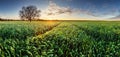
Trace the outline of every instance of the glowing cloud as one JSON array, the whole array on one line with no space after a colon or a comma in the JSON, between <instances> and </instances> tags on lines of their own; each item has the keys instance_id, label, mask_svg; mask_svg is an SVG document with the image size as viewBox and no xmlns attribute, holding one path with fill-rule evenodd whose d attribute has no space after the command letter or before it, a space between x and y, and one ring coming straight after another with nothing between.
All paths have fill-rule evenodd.
<instances>
[{"instance_id":1,"label":"glowing cloud","mask_svg":"<svg viewBox=\"0 0 120 57\"><path fill-rule=\"evenodd\" d=\"M48 6L44 12L46 13L44 14L51 15L62 15L60 14L70 15L76 13L76 11L75 10L68 7L63 7L59 6L55 3L51 1L50 1Z\"/></svg>"}]
</instances>

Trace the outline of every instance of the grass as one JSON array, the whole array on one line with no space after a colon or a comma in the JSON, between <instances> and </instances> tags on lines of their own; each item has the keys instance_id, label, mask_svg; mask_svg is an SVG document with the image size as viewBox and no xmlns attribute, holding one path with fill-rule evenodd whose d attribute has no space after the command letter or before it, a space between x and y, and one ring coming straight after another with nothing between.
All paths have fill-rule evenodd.
<instances>
[{"instance_id":1,"label":"grass","mask_svg":"<svg viewBox=\"0 0 120 57\"><path fill-rule=\"evenodd\" d=\"M49 21L34 21L30 23L31 22L21 21L1 21L0 24L0 57L38 57L119 57L120 55L120 23L118 22L92 22L87 21L77 22L72 22Z\"/></svg>"}]
</instances>

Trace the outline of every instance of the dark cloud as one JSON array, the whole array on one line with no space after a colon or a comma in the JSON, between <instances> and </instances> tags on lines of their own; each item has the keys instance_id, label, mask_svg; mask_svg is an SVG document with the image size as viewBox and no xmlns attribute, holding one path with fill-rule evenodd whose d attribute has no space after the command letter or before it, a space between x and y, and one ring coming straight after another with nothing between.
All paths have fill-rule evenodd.
<instances>
[{"instance_id":1,"label":"dark cloud","mask_svg":"<svg viewBox=\"0 0 120 57\"><path fill-rule=\"evenodd\" d=\"M116 14L116 13L120 10L116 8L112 8L110 9L106 7L98 9L95 7L90 7L93 9L90 9L90 8L86 10L81 10L85 12L82 13L84 13L91 16L96 17L100 17L100 18L108 16L115 16Z\"/></svg>"}]
</instances>

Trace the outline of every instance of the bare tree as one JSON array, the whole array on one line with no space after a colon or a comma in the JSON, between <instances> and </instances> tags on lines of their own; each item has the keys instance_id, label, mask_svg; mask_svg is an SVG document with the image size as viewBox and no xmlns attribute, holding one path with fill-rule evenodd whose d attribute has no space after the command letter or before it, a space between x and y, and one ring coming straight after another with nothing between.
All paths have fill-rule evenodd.
<instances>
[{"instance_id":1,"label":"bare tree","mask_svg":"<svg viewBox=\"0 0 120 57\"><path fill-rule=\"evenodd\" d=\"M24 7L23 6L21 11L20 9L20 14L19 14L21 19L24 20L25 20L25 19L30 21L31 23L31 20L39 18L40 14L41 11L36 8L38 7L31 5L30 6Z\"/></svg>"}]
</instances>

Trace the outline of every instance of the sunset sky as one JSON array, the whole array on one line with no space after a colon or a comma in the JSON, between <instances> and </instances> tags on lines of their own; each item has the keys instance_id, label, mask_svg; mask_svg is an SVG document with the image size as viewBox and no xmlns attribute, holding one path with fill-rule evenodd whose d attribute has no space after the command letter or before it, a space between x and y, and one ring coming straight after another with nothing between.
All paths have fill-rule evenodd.
<instances>
[{"instance_id":1,"label":"sunset sky","mask_svg":"<svg viewBox=\"0 0 120 57\"><path fill-rule=\"evenodd\" d=\"M20 11L22 7L25 6L33 5L35 6L42 11L41 13L41 17L39 18L44 19L65 19L69 20L67 19L74 20L93 20L93 19L97 20L104 19L102 20L115 19L119 19L120 17L120 0L0 0L0 17L4 18L13 19L20 19L19 16L19 9Z\"/></svg>"}]
</instances>

